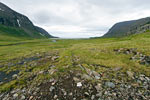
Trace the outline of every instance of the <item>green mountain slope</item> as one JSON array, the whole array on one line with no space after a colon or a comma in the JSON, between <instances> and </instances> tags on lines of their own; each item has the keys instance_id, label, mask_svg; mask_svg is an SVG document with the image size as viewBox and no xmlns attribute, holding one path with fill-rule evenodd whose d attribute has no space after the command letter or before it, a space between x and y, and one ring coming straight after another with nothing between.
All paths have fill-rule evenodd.
<instances>
[{"instance_id":1,"label":"green mountain slope","mask_svg":"<svg viewBox=\"0 0 150 100\"><path fill-rule=\"evenodd\" d=\"M148 18L144 18L137 20L127 21L118 23L113 26L103 37L117 37L126 36L132 34L142 33L147 31L150 30L150 17L146 17Z\"/></svg>"},{"instance_id":2,"label":"green mountain slope","mask_svg":"<svg viewBox=\"0 0 150 100\"><path fill-rule=\"evenodd\" d=\"M17 36L15 35L22 36L27 36L33 38L41 38L45 37L50 38L54 36L49 35L48 32L45 34L46 33L40 30L45 30L41 28L39 29L36 28L38 27L34 26L34 25L29 19L29 18L23 15L16 12L8 7L2 3L0 3L0 23L2 31L6 31L4 32L10 35L11 34L13 36ZM10 27L8 28L10 29L14 28L17 32L17 33L16 32L15 34L13 29L12 33L8 30L9 31L4 30L4 26ZM23 33L19 33L21 34L18 33L20 31L21 29ZM17 30L18 28L18 31Z\"/></svg>"}]
</instances>

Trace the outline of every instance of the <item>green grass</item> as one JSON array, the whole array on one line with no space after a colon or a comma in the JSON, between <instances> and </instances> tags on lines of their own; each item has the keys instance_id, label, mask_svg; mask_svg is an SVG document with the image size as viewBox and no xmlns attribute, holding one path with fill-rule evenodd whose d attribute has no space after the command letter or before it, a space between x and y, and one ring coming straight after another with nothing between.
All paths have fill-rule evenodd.
<instances>
[{"instance_id":1,"label":"green grass","mask_svg":"<svg viewBox=\"0 0 150 100\"><path fill-rule=\"evenodd\" d=\"M117 54L112 50L122 48L137 48L138 51L144 53L142 54L150 55L150 32L149 32L141 34L137 34L130 36L122 38L108 38L86 39L81 39L75 40L69 39L63 40L57 40L57 42L53 42L49 39L18 39L17 37L13 37L1 35L0 40L0 64L5 64L9 62L9 61L16 62L20 60L21 58L26 57L31 57L37 54L37 53L41 54L45 52L48 53L52 54L56 54L60 56L58 60L55 62L48 61L44 62L41 64L34 67L31 67L32 71L30 73L26 72L25 71L25 67L23 66L15 66L11 68L6 67L0 68L1 72L3 70L7 71L15 69L16 70L21 70L20 75L21 75L21 79L17 81L12 81L1 86L0 87L1 91L5 91L15 87L20 86L27 83L24 81L34 73L37 73L42 70L47 70L49 69L48 65L55 65L58 71L55 75L60 75L60 73L64 74L68 70L79 70L81 69L75 65L79 64L94 70L94 65L102 65L112 69L117 67L121 67L123 69L119 72L125 73L128 69L136 73L137 74L145 74L150 77L150 66L140 65L139 62L130 60L128 59L132 56L130 55L121 54ZM42 75L38 75L34 80L38 81L39 80L43 79L47 79L51 77L50 75L45 75L45 77ZM104 73L108 70L104 68L100 68L96 70L101 73ZM111 77L115 77L117 73L113 72L115 73L110 73ZM13 45L7 45L9 44L15 44ZM11 59L16 59L14 60Z\"/></svg>"}]
</instances>

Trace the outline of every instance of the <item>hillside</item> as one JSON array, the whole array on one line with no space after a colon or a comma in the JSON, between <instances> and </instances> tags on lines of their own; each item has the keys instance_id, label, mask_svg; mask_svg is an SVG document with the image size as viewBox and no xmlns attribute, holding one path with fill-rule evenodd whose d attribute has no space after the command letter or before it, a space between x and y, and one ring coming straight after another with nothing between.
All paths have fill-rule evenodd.
<instances>
[{"instance_id":1,"label":"hillside","mask_svg":"<svg viewBox=\"0 0 150 100\"><path fill-rule=\"evenodd\" d=\"M29 19L29 18L23 15L16 12L2 3L0 3L0 30L1 28L0 32L1 30L0 34L1 36L1 34L6 32L7 34L13 36L22 36L22 39L24 35L25 36L31 38L41 38L45 37L50 38L54 37L50 35L49 36L48 31L47 33L44 29L34 26L34 25ZM15 31L10 31L9 30L10 29L14 29L18 32L16 33L13 32ZM8 27L8 30L10 32L7 33L8 32L4 29L6 28Z\"/></svg>"},{"instance_id":2,"label":"hillside","mask_svg":"<svg viewBox=\"0 0 150 100\"><path fill-rule=\"evenodd\" d=\"M137 20L127 21L118 23L113 26L103 37L117 37L126 36L132 34L142 33L147 31L150 30L150 17L146 17L148 18L144 18Z\"/></svg>"},{"instance_id":3,"label":"hillside","mask_svg":"<svg viewBox=\"0 0 150 100\"><path fill-rule=\"evenodd\" d=\"M108 100L108 98L114 100L149 100L150 98L150 58L150 34L148 31L147 33L137 34L131 35L127 37L121 38L112 38L90 39L79 39L73 40L69 39L61 40L60 39L55 42L49 39L36 40L12 41L5 40L0 42L0 99L5 100L57 100L55 99L64 100Z\"/></svg>"}]
</instances>

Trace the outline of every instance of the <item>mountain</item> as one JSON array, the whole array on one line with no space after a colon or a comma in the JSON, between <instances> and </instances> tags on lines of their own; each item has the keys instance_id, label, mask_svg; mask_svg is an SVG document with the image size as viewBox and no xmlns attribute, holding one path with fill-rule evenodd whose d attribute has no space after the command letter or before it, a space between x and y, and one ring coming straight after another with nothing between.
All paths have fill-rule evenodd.
<instances>
[{"instance_id":1,"label":"mountain","mask_svg":"<svg viewBox=\"0 0 150 100\"><path fill-rule=\"evenodd\" d=\"M0 3L0 27L1 31L0 29L0 34L4 33L9 35L16 36L24 36L34 38L43 38L41 37L53 38L53 36L49 35L50 34L43 29L39 27L35 26L34 25L29 19L29 18L13 10L7 6L2 3ZM19 34L14 34L16 33L13 31L15 31ZM8 33L7 30L10 30Z\"/></svg>"},{"instance_id":2,"label":"mountain","mask_svg":"<svg viewBox=\"0 0 150 100\"><path fill-rule=\"evenodd\" d=\"M146 17L148 18L144 18L136 20L121 22L116 24L102 37L117 37L126 36L132 34L142 33L147 31L150 30L150 17Z\"/></svg>"}]
</instances>

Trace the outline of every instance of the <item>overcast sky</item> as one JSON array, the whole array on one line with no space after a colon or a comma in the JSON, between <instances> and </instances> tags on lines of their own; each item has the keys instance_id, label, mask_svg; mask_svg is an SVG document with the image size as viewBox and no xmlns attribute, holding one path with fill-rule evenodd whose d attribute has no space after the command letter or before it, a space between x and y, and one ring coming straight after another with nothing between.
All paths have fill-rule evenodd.
<instances>
[{"instance_id":1,"label":"overcast sky","mask_svg":"<svg viewBox=\"0 0 150 100\"><path fill-rule=\"evenodd\" d=\"M45 29L51 34L55 36L66 38L83 38L87 37L100 36L107 32L111 26L117 22L135 19L137 19L150 16L150 0L0 0L3 4L4 3L10 7L18 12L23 14L29 17L29 18L34 24L44 28Z\"/></svg>"}]
</instances>

